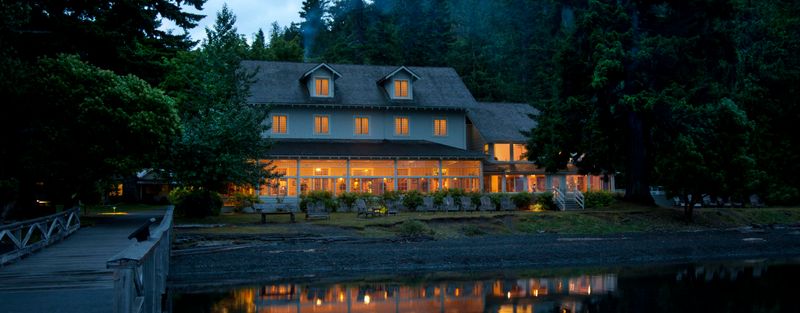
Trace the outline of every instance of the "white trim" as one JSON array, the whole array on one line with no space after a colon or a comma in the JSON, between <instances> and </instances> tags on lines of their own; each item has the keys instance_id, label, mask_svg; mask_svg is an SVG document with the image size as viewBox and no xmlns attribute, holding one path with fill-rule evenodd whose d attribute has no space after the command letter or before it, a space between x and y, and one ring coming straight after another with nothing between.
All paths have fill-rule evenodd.
<instances>
[{"instance_id":1,"label":"white trim","mask_svg":"<svg viewBox=\"0 0 800 313\"><path fill-rule=\"evenodd\" d=\"M316 136L330 136L332 131L331 120L330 114L313 114L312 129L312 134ZM327 119L327 133L325 133L317 132L317 128L316 119L318 117L326 117Z\"/></svg>"},{"instance_id":2,"label":"white trim","mask_svg":"<svg viewBox=\"0 0 800 313\"><path fill-rule=\"evenodd\" d=\"M302 79L306 78L314 72L318 70L319 68L324 67L328 69L330 71L335 75L339 77L343 76L337 71L330 66L323 62L314 67L306 72L301 76L301 80Z\"/></svg>"},{"instance_id":3,"label":"white trim","mask_svg":"<svg viewBox=\"0 0 800 313\"><path fill-rule=\"evenodd\" d=\"M370 136L372 133L372 125L373 127L371 120L372 120L370 115L361 115L355 114L357 115L353 115L353 130L352 132L354 136ZM367 118L367 133L365 134L361 134L357 133L356 120L358 118Z\"/></svg>"},{"instance_id":4,"label":"white trim","mask_svg":"<svg viewBox=\"0 0 800 313\"><path fill-rule=\"evenodd\" d=\"M277 113L271 113L270 116L270 133L273 135L286 135L290 134L289 129L289 114L287 113L275 112ZM275 132L274 123L274 117L276 116L283 116L286 118L285 125L285 132L279 133L280 132Z\"/></svg>"},{"instance_id":5,"label":"white trim","mask_svg":"<svg viewBox=\"0 0 800 313\"><path fill-rule=\"evenodd\" d=\"M450 124L447 117L446 116L443 116L439 117L433 117L431 122L432 124L432 134L434 138L445 138L449 137L450 132L449 128L449 124ZM436 132L436 121L438 120L444 120L445 122L445 134L443 135L437 135Z\"/></svg>"},{"instance_id":6,"label":"white trim","mask_svg":"<svg viewBox=\"0 0 800 313\"><path fill-rule=\"evenodd\" d=\"M317 98L333 98L334 96L333 79L329 76L313 76L312 81L313 93L312 97ZM328 80L328 95L321 95L317 94L316 85L316 81L321 79L325 79Z\"/></svg>"},{"instance_id":7,"label":"white trim","mask_svg":"<svg viewBox=\"0 0 800 313\"><path fill-rule=\"evenodd\" d=\"M391 95L392 99L408 100L413 99L413 89L412 85L411 80L407 79L393 79L391 84L392 88L392 92ZM397 82L403 82L401 81L405 81L407 86L407 96L397 96Z\"/></svg>"},{"instance_id":8,"label":"white trim","mask_svg":"<svg viewBox=\"0 0 800 313\"><path fill-rule=\"evenodd\" d=\"M411 132L411 118L408 116L396 115L398 116L393 116L392 120L393 128L393 136L398 137L409 137ZM397 119L400 118L405 118L407 121L407 125L406 129L407 133L405 134L399 134L395 131L397 131Z\"/></svg>"}]
</instances>

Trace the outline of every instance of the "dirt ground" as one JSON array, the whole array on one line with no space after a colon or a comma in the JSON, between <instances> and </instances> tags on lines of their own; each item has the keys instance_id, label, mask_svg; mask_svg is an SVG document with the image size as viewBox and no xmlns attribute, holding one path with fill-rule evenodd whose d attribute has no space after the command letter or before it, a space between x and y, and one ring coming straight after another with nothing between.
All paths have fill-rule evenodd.
<instances>
[{"instance_id":1,"label":"dirt ground","mask_svg":"<svg viewBox=\"0 0 800 313\"><path fill-rule=\"evenodd\" d=\"M364 237L355 230L309 223L286 231L269 234L239 234L179 232L173 253L170 277L172 288L192 286L219 286L269 282L350 279L374 275L400 275L417 273L450 271L462 273L502 269L533 269L557 267L641 265L722 260L765 259L800 259L800 225L760 225L730 229L663 231L573 235L548 232L534 232L472 236L439 237L423 236L413 238L397 236Z\"/></svg>"}]
</instances>

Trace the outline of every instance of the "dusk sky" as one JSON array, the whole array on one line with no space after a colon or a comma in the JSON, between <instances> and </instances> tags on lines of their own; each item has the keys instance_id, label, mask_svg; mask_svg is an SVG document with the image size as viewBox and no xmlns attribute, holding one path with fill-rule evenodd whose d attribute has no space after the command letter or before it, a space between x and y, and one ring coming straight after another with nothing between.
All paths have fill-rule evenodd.
<instances>
[{"instance_id":1,"label":"dusk sky","mask_svg":"<svg viewBox=\"0 0 800 313\"><path fill-rule=\"evenodd\" d=\"M206 15L206 16L195 29L188 30L193 40L201 40L205 38L205 28L213 26L216 15L221 9L223 4L227 2L229 7L237 17L237 21L236 25L239 32L247 37L248 41L252 40L253 34L257 32L259 28L263 29L268 35L271 23L277 21L282 27L288 25L292 22L300 22L299 12L301 9L302 0L208 0L203 7L203 10L199 12L192 7L186 7L186 11ZM163 29L174 29L175 33L183 32L170 21L164 21Z\"/></svg>"}]
</instances>

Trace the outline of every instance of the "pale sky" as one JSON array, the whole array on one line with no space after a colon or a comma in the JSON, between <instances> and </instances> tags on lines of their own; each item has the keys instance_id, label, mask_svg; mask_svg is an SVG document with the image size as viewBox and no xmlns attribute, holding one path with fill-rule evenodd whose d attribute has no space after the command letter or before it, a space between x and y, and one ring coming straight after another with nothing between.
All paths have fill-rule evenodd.
<instances>
[{"instance_id":1,"label":"pale sky","mask_svg":"<svg viewBox=\"0 0 800 313\"><path fill-rule=\"evenodd\" d=\"M281 27L287 26L292 22L298 22L301 20L298 12L301 10L302 0L209 0L203 5L203 10L199 12L192 7L185 7L184 11L206 15L204 19L199 22L198 26L188 31L193 40L201 40L205 39L205 27L212 28L217 14L221 9L224 3L227 3L230 10L236 15L237 19L236 26L239 33L245 35L249 42L260 27L268 35L271 28L271 23L277 21ZM166 30L173 29L173 33L179 34L183 31L179 29L170 21L164 21L161 28Z\"/></svg>"}]
</instances>

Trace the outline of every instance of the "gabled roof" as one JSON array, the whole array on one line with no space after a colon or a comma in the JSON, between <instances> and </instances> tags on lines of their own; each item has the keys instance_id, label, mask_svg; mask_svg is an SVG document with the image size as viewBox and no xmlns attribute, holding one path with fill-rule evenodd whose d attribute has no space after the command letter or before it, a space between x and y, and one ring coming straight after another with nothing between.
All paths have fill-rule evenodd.
<instances>
[{"instance_id":1,"label":"gabled roof","mask_svg":"<svg viewBox=\"0 0 800 313\"><path fill-rule=\"evenodd\" d=\"M538 114L538 110L526 103L507 103L477 102L467 106L467 116L479 132L485 141L489 143L498 142L524 142L528 140L520 131L529 131L536 126L536 122L528 116Z\"/></svg>"},{"instance_id":2,"label":"gabled roof","mask_svg":"<svg viewBox=\"0 0 800 313\"><path fill-rule=\"evenodd\" d=\"M325 63L321 63L307 71L301 76L300 80L304 80L308 78L308 76L309 76L319 69L324 67L325 68L332 72L336 77L333 78L339 77L343 76L337 71L333 68Z\"/></svg>"},{"instance_id":3,"label":"gabled roof","mask_svg":"<svg viewBox=\"0 0 800 313\"><path fill-rule=\"evenodd\" d=\"M256 71L255 80L251 87L250 103L258 103L282 105L305 105L321 103L338 106L385 107L407 106L407 103L399 103L387 97L385 90L374 82L399 68L393 66L382 66L335 64L325 64L331 68L335 68L340 76L334 85L335 90L333 99L312 99L308 94L308 88L296 79L308 73L311 64L303 63L258 61L243 61L242 66L247 70ZM407 67L411 71L423 78L415 82L413 106L421 108L457 108L462 109L467 105L475 103L475 100L454 69L442 67Z\"/></svg>"},{"instance_id":4,"label":"gabled roof","mask_svg":"<svg viewBox=\"0 0 800 313\"><path fill-rule=\"evenodd\" d=\"M274 143L269 152L269 158L294 157L319 158L324 157L347 157L421 159L471 159L476 160L485 159L485 155L481 152L460 149L442 144L421 140L346 140L313 139L272 139Z\"/></svg>"},{"instance_id":5,"label":"gabled roof","mask_svg":"<svg viewBox=\"0 0 800 313\"><path fill-rule=\"evenodd\" d=\"M389 79L401 71L404 71L411 75L414 80L417 80L421 78L421 77L403 65L395 70L378 80L378 84L380 84Z\"/></svg>"}]
</instances>

